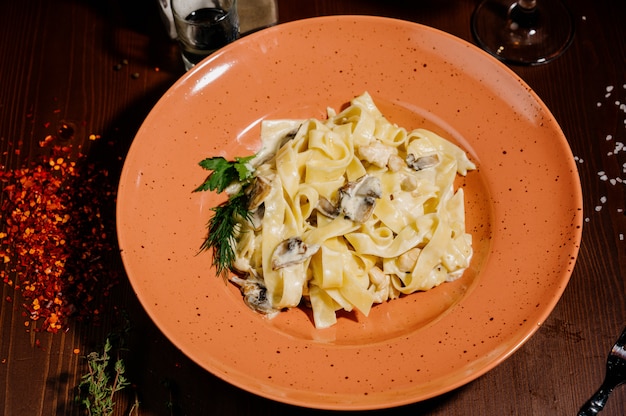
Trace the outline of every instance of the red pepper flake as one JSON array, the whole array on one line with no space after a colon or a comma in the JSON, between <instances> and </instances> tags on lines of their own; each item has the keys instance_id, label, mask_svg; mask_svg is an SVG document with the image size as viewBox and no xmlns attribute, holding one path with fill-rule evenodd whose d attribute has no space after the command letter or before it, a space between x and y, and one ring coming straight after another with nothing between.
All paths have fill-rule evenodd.
<instances>
[{"instance_id":1,"label":"red pepper flake","mask_svg":"<svg viewBox=\"0 0 626 416\"><path fill-rule=\"evenodd\" d=\"M68 329L68 317L94 320L98 318L102 299L120 279L116 268L108 266L117 259L118 248L115 236L114 216L116 187L107 170L90 161L83 154L73 155L71 145L52 145L50 153L37 162L15 169L0 172L0 185L3 191L0 197L0 280L22 293L24 315L30 319L24 323L27 328L30 321L38 321L37 331L57 332ZM45 143L53 141L46 138Z\"/></svg>"}]
</instances>

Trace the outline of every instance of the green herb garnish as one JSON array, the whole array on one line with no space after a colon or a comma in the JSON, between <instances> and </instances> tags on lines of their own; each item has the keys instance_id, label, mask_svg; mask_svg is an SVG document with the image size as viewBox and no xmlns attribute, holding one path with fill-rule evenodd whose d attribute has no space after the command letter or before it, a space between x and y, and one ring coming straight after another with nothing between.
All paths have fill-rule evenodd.
<instances>
[{"instance_id":1,"label":"green herb garnish","mask_svg":"<svg viewBox=\"0 0 626 416\"><path fill-rule=\"evenodd\" d=\"M228 200L212 209L214 214L209 220L207 225L208 233L200 251L213 249L213 264L216 268L218 276L225 276L235 259L235 254L233 248L235 241L235 236L241 227L241 223L251 219L251 214L248 208L248 196L245 192L246 187L250 184L253 178L254 169L247 163L256 156L236 157L234 161L228 161L222 157L213 157L202 160L199 165L206 170L212 171L203 183L194 192L210 190L220 193L233 184L239 184L240 188L237 192L230 195Z\"/></svg>"},{"instance_id":2,"label":"green herb garnish","mask_svg":"<svg viewBox=\"0 0 626 416\"><path fill-rule=\"evenodd\" d=\"M205 180L204 183L193 191L196 192L210 190L220 193L230 185L236 182L247 183L252 177L253 171L248 164L255 156L254 155L246 157L236 157L234 161L228 161L222 157L213 157L202 160L199 164L203 169L213 171Z\"/></svg>"}]
</instances>

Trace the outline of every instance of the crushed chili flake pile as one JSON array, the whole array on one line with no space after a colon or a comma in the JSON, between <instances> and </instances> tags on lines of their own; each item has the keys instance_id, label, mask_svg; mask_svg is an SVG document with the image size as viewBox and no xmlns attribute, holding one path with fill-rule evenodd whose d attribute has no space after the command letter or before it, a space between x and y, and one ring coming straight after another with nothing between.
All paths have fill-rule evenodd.
<instances>
[{"instance_id":1,"label":"crushed chili flake pile","mask_svg":"<svg viewBox=\"0 0 626 416\"><path fill-rule=\"evenodd\" d=\"M100 311L99 302L119 280L118 272L108 264L118 251L114 228L114 210L116 191L107 171L81 154L76 155L71 146L58 145L45 141L39 145L49 147L50 151L38 161L19 168L0 171L0 183L2 187L0 219L0 278L22 294L26 327L32 321L37 321L36 331L57 332L68 328L68 318L73 315L79 319L95 319Z\"/></svg>"}]
</instances>

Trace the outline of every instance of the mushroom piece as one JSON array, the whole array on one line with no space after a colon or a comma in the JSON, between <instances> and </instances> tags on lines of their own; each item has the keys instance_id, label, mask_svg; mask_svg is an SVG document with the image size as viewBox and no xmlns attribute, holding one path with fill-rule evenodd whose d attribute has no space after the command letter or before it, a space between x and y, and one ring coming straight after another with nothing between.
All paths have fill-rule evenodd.
<instances>
[{"instance_id":1,"label":"mushroom piece","mask_svg":"<svg viewBox=\"0 0 626 416\"><path fill-rule=\"evenodd\" d=\"M320 246L316 244L309 245L303 242L301 238L297 237L293 237L283 241L277 246L272 255L272 268L275 270L303 262L315 254L319 250Z\"/></svg>"},{"instance_id":2,"label":"mushroom piece","mask_svg":"<svg viewBox=\"0 0 626 416\"><path fill-rule=\"evenodd\" d=\"M336 218L340 213L340 206L334 206L329 200L324 197L320 197L316 208L325 216L331 218Z\"/></svg>"},{"instance_id":3,"label":"mushroom piece","mask_svg":"<svg viewBox=\"0 0 626 416\"><path fill-rule=\"evenodd\" d=\"M271 314L279 311L273 307L271 302L267 295L267 289L262 281L252 275L248 275L248 279L244 279L235 276L231 278L232 282L238 285L243 296L245 304L253 310L260 313L267 314Z\"/></svg>"},{"instance_id":4,"label":"mushroom piece","mask_svg":"<svg viewBox=\"0 0 626 416\"><path fill-rule=\"evenodd\" d=\"M255 168L260 166L270 160L278 151L281 147L295 137L303 121L295 120L271 120L269 121L264 121L261 125L261 136L268 139L263 141L262 147L257 153L254 159L251 160L250 164Z\"/></svg>"},{"instance_id":5,"label":"mushroom piece","mask_svg":"<svg viewBox=\"0 0 626 416\"><path fill-rule=\"evenodd\" d=\"M406 162L408 166L417 171L433 167L439 164L439 158L437 154L428 155L426 156L417 157L411 153L406 156Z\"/></svg>"},{"instance_id":6,"label":"mushroom piece","mask_svg":"<svg viewBox=\"0 0 626 416\"><path fill-rule=\"evenodd\" d=\"M252 184L246 191L248 195L248 211L254 211L261 205L265 199L269 194L271 190L270 180L262 176L257 176Z\"/></svg>"},{"instance_id":7,"label":"mushroom piece","mask_svg":"<svg viewBox=\"0 0 626 416\"><path fill-rule=\"evenodd\" d=\"M367 175L365 175L356 181L348 183L339 189L339 201L340 211L344 214L345 218L362 223L368 220L373 212L376 202L382 195L381 184L379 178Z\"/></svg>"},{"instance_id":8,"label":"mushroom piece","mask_svg":"<svg viewBox=\"0 0 626 416\"><path fill-rule=\"evenodd\" d=\"M381 184L379 178L367 175L365 175L354 182L350 182L338 189L338 202L336 206L322 196L319 200L317 206L318 211L330 218L335 218L342 213L346 219L362 223L368 220L374 209L376 200L382 196Z\"/></svg>"}]
</instances>

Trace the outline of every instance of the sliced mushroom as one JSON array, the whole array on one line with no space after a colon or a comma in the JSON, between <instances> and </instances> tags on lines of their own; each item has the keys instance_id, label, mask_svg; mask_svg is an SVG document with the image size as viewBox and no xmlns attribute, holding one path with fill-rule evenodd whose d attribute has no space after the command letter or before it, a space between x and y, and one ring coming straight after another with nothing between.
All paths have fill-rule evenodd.
<instances>
[{"instance_id":1,"label":"sliced mushroom","mask_svg":"<svg viewBox=\"0 0 626 416\"><path fill-rule=\"evenodd\" d=\"M261 205L265 199L269 194L271 190L271 186L270 181L266 178L262 176L257 176L252 185L246 190L248 194L248 210L253 211Z\"/></svg>"},{"instance_id":2,"label":"sliced mushroom","mask_svg":"<svg viewBox=\"0 0 626 416\"><path fill-rule=\"evenodd\" d=\"M376 177L365 175L356 181L350 182L338 189L338 202L336 206L325 198L321 197L318 202L317 210L327 217L334 218L341 214L347 219L362 223L368 220L374 209L376 200L382 196L382 192L380 180Z\"/></svg>"},{"instance_id":3,"label":"sliced mushroom","mask_svg":"<svg viewBox=\"0 0 626 416\"><path fill-rule=\"evenodd\" d=\"M382 192L380 180L376 177L366 175L353 182L350 182L339 189L339 204L340 210L346 218L361 223L367 221L373 212L377 200L382 196Z\"/></svg>"},{"instance_id":4,"label":"sliced mushroom","mask_svg":"<svg viewBox=\"0 0 626 416\"><path fill-rule=\"evenodd\" d=\"M280 243L276 248L272 256L272 268L275 270L303 262L315 254L321 246L314 244L309 245L303 242L301 238L297 237L292 237Z\"/></svg>"},{"instance_id":5,"label":"sliced mushroom","mask_svg":"<svg viewBox=\"0 0 626 416\"><path fill-rule=\"evenodd\" d=\"M322 214L330 218L336 218L340 213L340 206L335 206L329 201L325 197L321 197L318 201L317 208Z\"/></svg>"},{"instance_id":6,"label":"sliced mushroom","mask_svg":"<svg viewBox=\"0 0 626 416\"><path fill-rule=\"evenodd\" d=\"M245 304L253 310L260 313L269 314L279 311L273 307L271 301L267 296L267 289L262 281L250 275L246 280L235 276L231 278L232 282L238 285L243 296Z\"/></svg>"},{"instance_id":7,"label":"sliced mushroom","mask_svg":"<svg viewBox=\"0 0 626 416\"><path fill-rule=\"evenodd\" d=\"M417 157L411 153L406 156L406 162L408 166L417 171L433 167L439 164L439 158L437 154L435 154L419 157Z\"/></svg>"}]
</instances>

